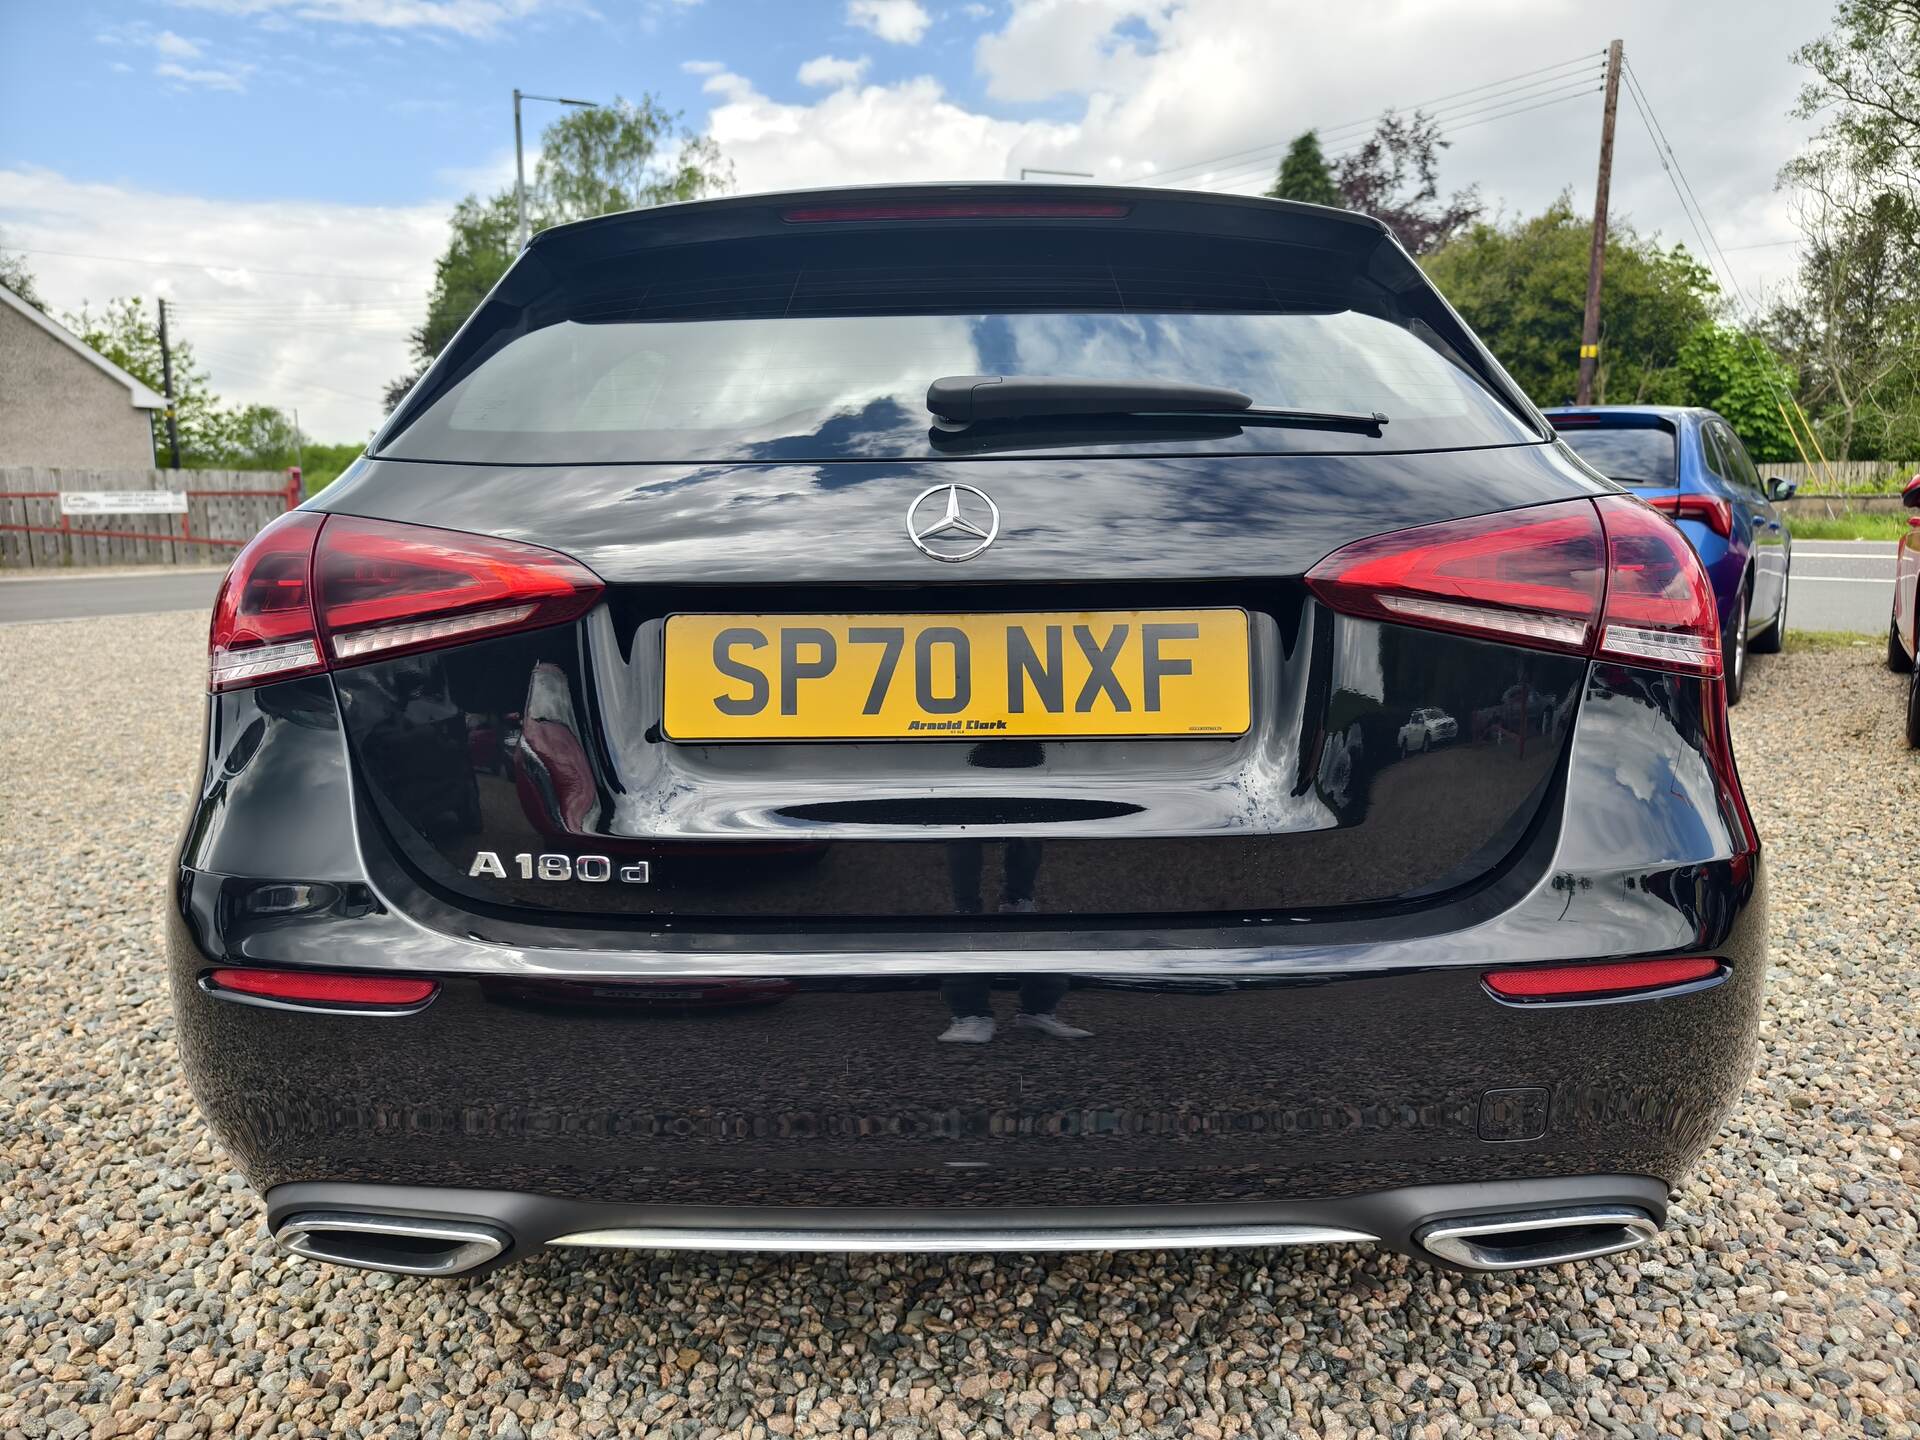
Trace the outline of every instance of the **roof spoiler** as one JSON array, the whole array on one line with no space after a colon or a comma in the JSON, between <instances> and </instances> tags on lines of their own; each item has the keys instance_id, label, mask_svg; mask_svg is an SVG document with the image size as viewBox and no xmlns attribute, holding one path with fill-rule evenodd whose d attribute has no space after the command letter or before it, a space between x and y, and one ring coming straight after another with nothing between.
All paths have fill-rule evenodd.
<instances>
[{"instance_id":1,"label":"roof spoiler","mask_svg":"<svg viewBox=\"0 0 1920 1440\"><path fill-rule=\"evenodd\" d=\"M1427 322L1452 353L1544 439L1554 431L1435 289L1383 222L1359 212L1268 198L1148 187L1043 184L999 181L829 188L705 199L620 212L539 231L374 437L369 453L377 453L448 387L479 345L498 346L518 333L502 312L533 304L579 270L651 251L842 229L852 232L951 229L975 225L1051 231L1125 229L1286 244L1337 253L1374 283L1399 296L1421 291L1432 300Z\"/></svg>"}]
</instances>

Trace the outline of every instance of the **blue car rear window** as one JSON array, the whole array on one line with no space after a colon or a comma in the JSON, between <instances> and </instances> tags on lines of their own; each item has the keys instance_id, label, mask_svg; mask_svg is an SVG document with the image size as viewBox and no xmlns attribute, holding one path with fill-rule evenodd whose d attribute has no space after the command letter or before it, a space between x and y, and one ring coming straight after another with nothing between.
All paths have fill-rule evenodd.
<instances>
[{"instance_id":1,"label":"blue car rear window","mask_svg":"<svg viewBox=\"0 0 1920 1440\"><path fill-rule=\"evenodd\" d=\"M1677 483L1677 449L1675 433L1668 427L1651 428L1643 424L1630 428L1610 428L1583 424L1559 430L1560 437L1587 462L1615 481L1627 485L1671 486Z\"/></svg>"}]
</instances>

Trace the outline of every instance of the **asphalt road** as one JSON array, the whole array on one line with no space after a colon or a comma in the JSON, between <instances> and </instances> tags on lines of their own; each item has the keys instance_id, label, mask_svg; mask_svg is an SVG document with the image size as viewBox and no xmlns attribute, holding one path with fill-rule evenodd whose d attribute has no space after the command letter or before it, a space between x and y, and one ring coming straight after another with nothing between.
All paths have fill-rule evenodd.
<instances>
[{"instance_id":1,"label":"asphalt road","mask_svg":"<svg viewBox=\"0 0 1920 1440\"><path fill-rule=\"evenodd\" d=\"M1893 542L1803 541L1794 546L1789 622L1792 629L1847 631L1876 635L1884 632L1891 605L1894 546ZM156 570L150 574L57 577L44 579L0 579L0 623L209 609L220 578L218 571L205 569L186 571Z\"/></svg>"},{"instance_id":2,"label":"asphalt road","mask_svg":"<svg viewBox=\"0 0 1920 1440\"><path fill-rule=\"evenodd\" d=\"M171 570L155 569L152 573L60 576L44 579L0 578L0 624L187 610L210 611L222 572L212 569Z\"/></svg>"},{"instance_id":3,"label":"asphalt road","mask_svg":"<svg viewBox=\"0 0 1920 1440\"><path fill-rule=\"evenodd\" d=\"M1791 630L1847 631L1875 635L1885 634L1892 601L1895 544L1891 542L1806 540L1794 543L1789 596L1789 626Z\"/></svg>"}]
</instances>

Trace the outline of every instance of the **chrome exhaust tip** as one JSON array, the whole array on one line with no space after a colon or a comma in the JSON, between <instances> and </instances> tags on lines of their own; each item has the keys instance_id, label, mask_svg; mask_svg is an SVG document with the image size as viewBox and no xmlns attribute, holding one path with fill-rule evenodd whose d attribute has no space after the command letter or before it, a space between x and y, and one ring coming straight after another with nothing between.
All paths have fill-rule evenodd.
<instances>
[{"instance_id":1,"label":"chrome exhaust tip","mask_svg":"<svg viewBox=\"0 0 1920 1440\"><path fill-rule=\"evenodd\" d=\"M1484 1272L1506 1271L1587 1260L1630 1250L1658 1236L1659 1226L1648 1213L1635 1207L1606 1205L1577 1207L1444 1219L1425 1224L1415 1231L1414 1242L1435 1258L1463 1269Z\"/></svg>"},{"instance_id":2,"label":"chrome exhaust tip","mask_svg":"<svg viewBox=\"0 0 1920 1440\"><path fill-rule=\"evenodd\" d=\"M420 1217L341 1212L309 1212L290 1216L279 1228L274 1237L289 1253L309 1259L393 1274L435 1277L456 1275L475 1268L501 1255L512 1242L506 1232L475 1222Z\"/></svg>"}]
</instances>

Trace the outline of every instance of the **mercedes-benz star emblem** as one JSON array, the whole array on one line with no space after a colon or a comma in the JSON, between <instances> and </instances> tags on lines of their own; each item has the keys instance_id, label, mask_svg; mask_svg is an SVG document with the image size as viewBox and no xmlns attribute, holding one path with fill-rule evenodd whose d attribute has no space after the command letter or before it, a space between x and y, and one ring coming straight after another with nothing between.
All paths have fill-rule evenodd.
<instances>
[{"instance_id":1,"label":"mercedes-benz star emblem","mask_svg":"<svg viewBox=\"0 0 1920 1440\"><path fill-rule=\"evenodd\" d=\"M986 493L969 485L950 484L931 487L919 494L909 507L906 523L907 535L916 548L934 560L953 563L967 560L985 551L997 536L1000 516L996 505Z\"/></svg>"}]
</instances>

